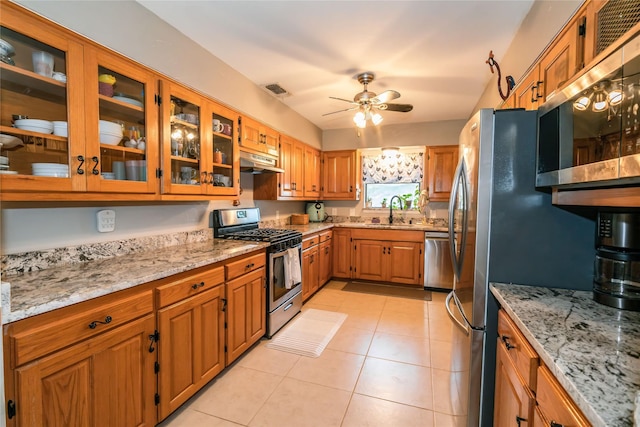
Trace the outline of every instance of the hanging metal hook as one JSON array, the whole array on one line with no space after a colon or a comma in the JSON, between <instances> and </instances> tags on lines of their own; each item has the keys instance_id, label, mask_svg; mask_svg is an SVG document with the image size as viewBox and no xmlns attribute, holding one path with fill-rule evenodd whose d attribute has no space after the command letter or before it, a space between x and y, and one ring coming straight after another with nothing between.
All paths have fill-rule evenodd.
<instances>
[{"instance_id":1,"label":"hanging metal hook","mask_svg":"<svg viewBox=\"0 0 640 427\"><path fill-rule=\"evenodd\" d=\"M489 52L489 57L486 61L487 64L489 64L491 72L494 73L493 67L495 66L497 70L498 74L498 82L497 82L499 93L502 99L505 100L509 97L511 91L515 85L515 81L512 76L506 76L505 79L507 85L507 89L506 94L503 94L501 83L501 72L498 63L494 60L494 56L492 51Z\"/></svg>"}]
</instances>

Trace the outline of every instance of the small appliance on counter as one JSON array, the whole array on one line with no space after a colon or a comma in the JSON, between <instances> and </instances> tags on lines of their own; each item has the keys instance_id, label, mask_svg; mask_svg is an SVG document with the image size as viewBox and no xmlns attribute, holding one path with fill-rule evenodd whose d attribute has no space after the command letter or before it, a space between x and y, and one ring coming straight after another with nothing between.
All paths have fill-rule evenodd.
<instances>
[{"instance_id":1,"label":"small appliance on counter","mask_svg":"<svg viewBox=\"0 0 640 427\"><path fill-rule=\"evenodd\" d=\"M307 203L306 211L309 217L309 222L322 222L327 219L328 215L325 211L324 203L320 202Z\"/></svg>"},{"instance_id":2,"label":"small appliance on counter","mask_svg":"<svg viewBox=\"0 0 640 427\"><path fill-rule=\"evenodd\" d=\"M621 213L599 212L598 216L596 234L596 253L594 269L594 300L600 303L620 309L640 311L640 213Z\"/></svg>"}]
</instances>

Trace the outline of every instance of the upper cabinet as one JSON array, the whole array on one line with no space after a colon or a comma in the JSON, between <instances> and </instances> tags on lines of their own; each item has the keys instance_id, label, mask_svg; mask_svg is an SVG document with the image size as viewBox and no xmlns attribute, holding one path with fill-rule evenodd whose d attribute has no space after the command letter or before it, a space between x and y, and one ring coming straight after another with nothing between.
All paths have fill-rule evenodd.
<instances>
[{"instance_id":1,"label":"upper cabinet","mask_svg":"<svg viewBox=\"0 0 640 427\"><path fill-rule=\"evenodd\" d=\"M160 83L162 104L161 112L162 144L162 190L163 197L170 195L197 195L204 196L227 195L237 195L239 187L238 153L236 140L237 132L238 114L176 83L163 79Z\"/></svg>"},{"instance_id":2,"label":"upper cabinet","mask_svg":"<svg viewBox=\"0 0 640 427\"><path fill-rule=\"evenodd\" d=\"M427 147L427 177L428 193L430 201L449 201L450 194L453 183L453 179L458 161L458 145L449 145L447 146L433 146Z\"/></svg>"},{"instance_id":3,"label":"upper cabinet","mask_svg":"<svg viewBox=\"0 0 640 427\"><path fill-rule=\"evenodd\" d=\"M1 18L0 36L7 54L0 63L0 96L2 103L0 114L0 174L0 185L3 193L15 191L87 191L87 177L94 167L86 158L87 144L93 144L93 149L97 148L97 138L93 141L86 141L84 111L74 107L83 104L83 91L85 74L83 66L83 49L80 43L60 32L42 25L41 19L24 16L4 3Z\"/></svg>"},{"instance_id":4,"label":"upper cabinet","mask_svg":"<svg viewBox=\"0 0 640 427\"><path fill-rule=\"evenodd\" d=\"M232 198L238 195L239 187L239 159L238 154L239 114L190 89L178 84L131 60L79 36L14 4L3 2L0 20L0 46L5 53L0 61L0 94L2 101L0 116L0 199L5 200L135 200ZM262 144L268 151L277 153L273 132L260 129L265 136Z\"/></svg>"},{"instance_id":5,"label":"upper cabinet","mask_svg":"<svg viewBox=\"0 0 640 427\"><path fill-rule=\"evenodd\" d=\"M360 159L356 150L343 150L339 151L328 151L322 153L322 198L325 200L360 200L360 176L361 172L360 167Z\"/></svg>"},{"instance_id":6,"label":"upper cabinet","mask_svg":"<svg viewBox=\"0 0 640 427\"><path fill-rule=\"evenodd\" d=\"M280 137L278 132L257 121L243 115L240 120L241 126L241 131L240 146L244 149L255 152L259 154L267 154L273 156L278 156L279 152L278 150Z\"/></svg>"}]
</instances>

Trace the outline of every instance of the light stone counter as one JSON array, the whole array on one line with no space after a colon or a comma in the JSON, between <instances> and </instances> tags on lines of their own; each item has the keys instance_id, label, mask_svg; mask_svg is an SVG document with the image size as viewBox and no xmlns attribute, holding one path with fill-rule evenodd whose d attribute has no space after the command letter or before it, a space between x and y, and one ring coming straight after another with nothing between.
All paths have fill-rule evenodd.
<instances>
[{"instance_id":1,"label":"light stone counter","mask_svg":"<svg viewBox=\"0 0 640 427\"><path fill-rule=\"evenodd\" d=\"M608 307L593 301L591 292L491 283L491 292L520 329L541 358L584 414L595 427L628 427L633 425L634 398L640 387L640 312L623 311Z\"/></svg>"},{"instance_id":2,"label":"light stone counter","mask_svg":"<svg viewBox=\"0 0 640 427\"><path fill-rule=\"evenodd\" d=\"M303 236L333 228L353 228L374 229L395 230L418 231L431 231L448 232L448 227L440 226L433 224L410 224L406 223L394 224L379 224L360 222L343 222L341 223L311 223L304 225L289 225L283 228L291 229L302 232Z\"/></svg>"},{"instance_id":3,"label":"light stone counter","mask_svg":"<svg viewBox=\"0 0 640 427\"><path fill-rule=\"evenodd\" d=\"M147 250L141 250L107 258L69 264L64 264L3 278L3 281L10 283L10 295L6 296L7 283L2 283L2 324L4 324L94 298L207 265L268 247L268 243L239 241L219 239L211 239L199 242L193 242Z\"/></svg>"}]
</instances>

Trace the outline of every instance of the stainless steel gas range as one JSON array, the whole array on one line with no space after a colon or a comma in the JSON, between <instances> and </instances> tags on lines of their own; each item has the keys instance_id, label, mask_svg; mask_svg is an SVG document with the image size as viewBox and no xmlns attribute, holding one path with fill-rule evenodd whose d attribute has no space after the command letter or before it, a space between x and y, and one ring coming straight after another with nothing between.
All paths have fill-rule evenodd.
<instances>
[{"instance_id":1,"label":"stainless steel gas range","mask_svg":"<svg viewBox=\"0 0 640 427\"><path fill-rule=\"evenodd\" d=\"M267 257L267 335L269 339L301 310L302 304L301 288L302 233L292 230L272 228L259 228L260 214L259 208L245 208L243 209L226 209L214 210L211 214L214 237L239 240L258 241L268 242Z\"/></svg>"}]
</instances>

